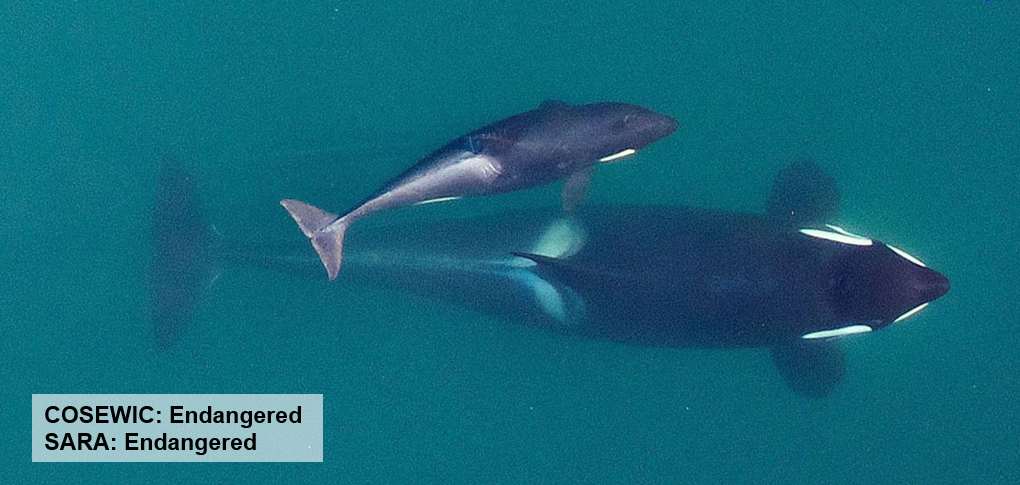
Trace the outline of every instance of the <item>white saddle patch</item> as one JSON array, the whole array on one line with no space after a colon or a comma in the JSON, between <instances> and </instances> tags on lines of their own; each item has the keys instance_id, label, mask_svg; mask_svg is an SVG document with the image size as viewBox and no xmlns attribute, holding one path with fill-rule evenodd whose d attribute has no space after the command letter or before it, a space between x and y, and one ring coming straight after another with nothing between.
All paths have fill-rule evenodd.
<instances>
[{"instance_id":1,"label":"white saddle patch","mask_svg":"<svg viewBox=\"0 0 1020 485\"><path fill-rule=\"evenodd\" d=\"M557 259L567 258L577 253L583 248L586 238L585 230L570 219L562 218L554 221L549 225L532 248L530 253Z\"/></svg>"},{"instance_id":2,"label":"white saddle patch","mask_svg":"<svg viewBox=\"0 0 1020 485\"><path fill-rule=\"evenodd\" d=\"M563 297L558 289L553 285L534 273L526 269L521 269L511 272L511 276L531 291L542 310L547 314L561 322L566 322L568 319L567 309Z\"/></svg>"}]
</instances>

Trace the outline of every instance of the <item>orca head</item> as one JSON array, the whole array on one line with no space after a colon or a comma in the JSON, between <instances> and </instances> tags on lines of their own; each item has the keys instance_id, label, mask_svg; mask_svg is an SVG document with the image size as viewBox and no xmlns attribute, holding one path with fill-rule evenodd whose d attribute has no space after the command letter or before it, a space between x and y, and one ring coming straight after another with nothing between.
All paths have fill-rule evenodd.
<instances>
[{"instance_id":1,"label":"orca head","mask_svg":"<svg viewBox=\"0 0 1020 485\"><path fill-rule=\"evenodd\" d=\"M594 125L600 147L599 161L607 162L622 158L663 138L674 132L679 126L674 118L631 104L611 102L604 102L577 107L582 111L585 121Z\"/></svg>"},{"instance_id":2,"label":"orca head","mask_svg":"<svg viewBox=\"0 0 1020 485\"><path fill-rule=\"evenodd\" d=\"M826 282L837 321L847 325L844 329L856 328L860 331L876 330L904 320L917 313L933 301L947 293L950 287L949 280L941 273L925 266L920 260L897 248L880 242L847 233L836 226L828 226L835 230L828 235L846 235L848 239L832 242L843 245L843 251L832 259L827 274ZM813 237L818 237L824 231L817 231ZM835 236L831 239L841 239Z\"/></svg>"}]
</instances>

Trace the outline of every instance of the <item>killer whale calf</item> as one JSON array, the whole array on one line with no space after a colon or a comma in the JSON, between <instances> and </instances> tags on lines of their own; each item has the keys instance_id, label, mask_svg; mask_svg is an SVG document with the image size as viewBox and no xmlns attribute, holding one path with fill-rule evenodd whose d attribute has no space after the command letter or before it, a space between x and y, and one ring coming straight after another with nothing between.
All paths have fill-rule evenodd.
<instances>
[{"instance_id":1,"label":"killer whale calf","mask_svg":"<svg viewBox=\"0 0 1020 485\"><path fill-rule=\"evenodd\" d=\"M678 125L673 118L631 104L608 102L572 106L559 101L546 101L537 109L518 114L483 127L453 140L419 161L342 215L334 214L298 200L284 199L281 203L311 242L331 280L336 279L342 263L344 235L352 222L366 215L390 208L449 200L463 197L493 195L538 186L565 178L563 197L565 209L572 210L584 196L594 165L599 162L609 162L626 157L675 131Z\"/></svg>"},{"instance_id":2,"label":"killer whale calf","mask_svg":"<svg viewBox=\"0 0 1020 485\"><path fill-rule=\"evenodd\" d=\"M462 306L518 324L585 339L614 341L638 346L677 348L763 348L771 350L772 361L790 388L805 396L822 397L833 391L844 376L845 358L838 342L847 336L882 330L908 319L949 290L949 279L901 249L835 226L841 200L836 182L813 163L794 163L779 173L763 214L739 213L691 207L631 206L591 206L567 216L557 209L364 228L351 235L366 241L350 254L347 283L379 285ZM320 262L299 245L275 246L229 239L216 249L216 258L184 258L183 262L215 260L224 264L252 266L314 278ZM182 248L188 252L211 240L205 235ZM173 219L200 223L200 216ZM185 275L194 279L204 272L188 270ZM196 204L177 204L186 209Z\"/></svg>"}]
</instances>

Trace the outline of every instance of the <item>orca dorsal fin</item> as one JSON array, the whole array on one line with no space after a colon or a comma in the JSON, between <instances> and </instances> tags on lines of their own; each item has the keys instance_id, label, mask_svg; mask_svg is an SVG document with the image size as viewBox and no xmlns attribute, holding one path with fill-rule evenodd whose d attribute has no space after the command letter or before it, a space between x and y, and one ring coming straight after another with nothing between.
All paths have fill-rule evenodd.
<instances>
[{"instance_id":1,"label":"orca dorsal fin","mask_svg":"<svg viewBox=\"0 0 1020 485\"><path fill-rule=\"evenodd\" d=\"M533 261L541 271L547 274L571 284L599 281L603 284L625 284L633 280L627 277L602 268L589 266L575 263L565 258L560 258L525 252L510 252L514 256Z\"/></svg>"},{"instance_id":2,"label":"orca dorsal fin","mask_svg":"<svg viewBox=\"0 0 1020 485\"><path fill-rule=\"evenodd\" d=\"M845 374L845 355L838 343L831 340L818 340L816 341L798 341L782 344L771 349L772 360L789 388L797 393L808 397L817 398L825 397L835 389Z\"/></svg>"},{"instance_id":3,"label":"orca dorsal fin","mask_svg":"<svg viewBox=\"0 0 1020 485\"><path fill-rule=\"evenodd\" d=\"M533 253L521 252L515 252L511 252L512 255L529 260L541 266L556 268L561 268L565 267L564 263L562 259Z\"/></svg>"},{"instance_id":4,"label":"orca dorsal fin","mask_svg":"<svg viewBox=\"0 0 1020 485\"><path fill-rule=\"evenodd\" d=\"M569 106L568 103L562 101L556 100L546 100L541 103L539 107L542 110L557 110Z\"/></svg>"},{"instance_id":5,"label":"orca dorsal fin","mask_svg":"<svg viewBox=\"0 0 1020 485\"><path fill-rule=\"evenodd\" d=\"M802 161L790 164L779 173L774 183L771 194L766 205L766 214L779 224L801 226L831 222L839 213L841 201L839 188L834 178L825 172L813 161Z\"/></svg>"}]
</instances>

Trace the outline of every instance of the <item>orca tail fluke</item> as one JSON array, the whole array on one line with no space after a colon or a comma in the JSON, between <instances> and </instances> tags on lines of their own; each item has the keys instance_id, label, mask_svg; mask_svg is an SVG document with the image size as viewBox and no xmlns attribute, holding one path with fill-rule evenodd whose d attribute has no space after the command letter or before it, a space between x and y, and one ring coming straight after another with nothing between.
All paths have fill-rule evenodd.
<instances>
[{"instance_id":1,"label":"orca tail fluke","mask_svg":"<svg viewBox=\"0 0 1020 485\"><path fill-rule=\"evenodd\" d=\"M218 257L217 251L218 239L205 217L196 182L184 163L172 156L165 156L161 162L153 210L152 231L153 252L148 273L147 282L152 307L156 344L160 350L167 350L174 346L186 332L191 323L193 312L200 302L206 289L217 273Z\"/></svg>"},{"instance_id":2,"label":"orca tail fluke","mask_svg":"<svg viewBox=\"0 0 1020 485\"><path fill-rule=\"evenodd\" d=\"M312 245L327 271L330 281L334 280L338 275L342 261L343 239L350 221L299 200L285 199L280 202L299 226L304 235L310 239Z\"/></svg>"}]
</instances>

